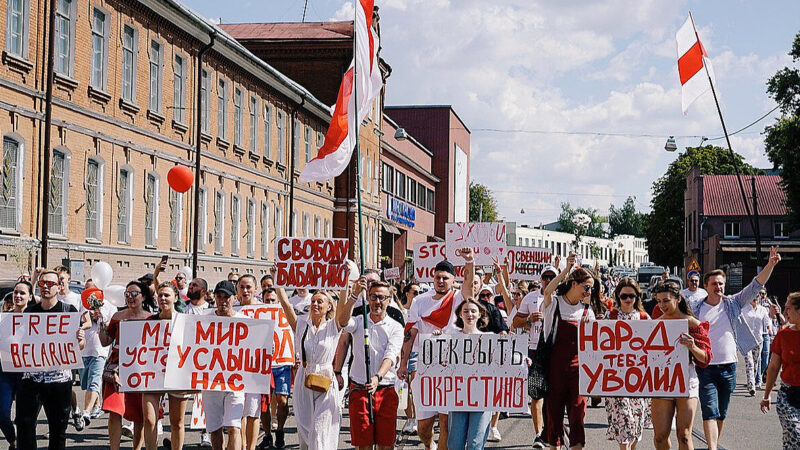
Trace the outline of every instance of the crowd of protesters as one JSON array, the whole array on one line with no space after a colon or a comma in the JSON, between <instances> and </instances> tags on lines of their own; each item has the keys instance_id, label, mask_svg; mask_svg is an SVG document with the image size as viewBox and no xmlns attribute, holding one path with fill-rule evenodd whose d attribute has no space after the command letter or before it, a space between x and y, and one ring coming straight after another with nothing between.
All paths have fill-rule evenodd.
<instances>
[{"instance_id":1,"label":"crowd of protesters","mask_svg":"<svg viewBox=\"0 0 800 450\"><path fill-rule=\"evenodd\" d=\"M800 292L789 295L782 310L764 288L781 255L773 247L768 264L740 293L725 295L726 274L718 270L689 276L685 290L674 279L659 280L652 289L652 315L645 311L644 296L636 281L577 266L575 254L542 268L538 281L509 280L507 263L498 261L487 272L473 264L470 249L461 249L466 263L462 283L456 281L456 268L446 260L437 264L431 286L413 281L383 282L379 271L370 269L341 292L295 290L291 296L267 275L258 280L252 275L231 273L211 290L207 281L179 272L171 281L163 281L166 263L125 286L123 307L106 302L87 307L69 288L70 272L64 265L21 277L4 300L3 311L19 313L81 312L81 326L76 332L84 363L79 386L84 392L82 405L77 404L71 370L19 373L0 371L0 429L11 449L36 449L36 423L41 409L46 413L50 449L65 448L69 424L79 431L106 413L110 449L119 449L123 435L132 439L133 449L158 449L166 411L170 433L163 445L180 450L186 441L183 419L193 392L121 392L118 371L120 322L132 320L171 320L178 314L214 314L227 317L245 317L236 307L260 304L280 305L294 334L296 362L273 366L270 394L202 391L207 427L201 432L200 445L229 450L282 448L286 445L285 426L292 405L301 449L337 449L342 418L346 407L352 446L361 449L393 449L398 434L417 434L426 449L482 449L487 441L502 441L496 422L505 414L491 411L445 413L416 410L410 388L417 371L420 334L527 334L529 364L546 345L550 352L548 371L549 388L545 395L530 395L533 448L586 447L584 420L587 407L604 401L608 422L606 437L624 449L637 448L646 428L653 427L655 449L669 449L673 429L680 449L693 449L691 430L697 408L701 410L706 440L712 450L718 448L736 379L737 351L745 359L749 396L763 390L762 412L771 409L770 395L780 375L776 409L783 431L784 448L800 448ZM688 320L688 330L678 339L690 354L689 397L645 399L640 397L586 398L578 392L578 328L581 322L597 320ZM399 385L408 393L404 425L398 428Z\"/></svg>"}]
</instances>

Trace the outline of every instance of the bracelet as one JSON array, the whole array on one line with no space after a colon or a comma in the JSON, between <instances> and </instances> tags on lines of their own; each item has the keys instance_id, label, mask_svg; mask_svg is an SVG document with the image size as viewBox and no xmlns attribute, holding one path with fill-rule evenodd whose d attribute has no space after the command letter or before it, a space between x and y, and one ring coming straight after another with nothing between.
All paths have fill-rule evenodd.
<instances>
[{"instance_id":1,"label":"bracelet","mask_svg":"<svg viewBox=\"0 0 800 450\"><path fill-rule=\"evenodd\" d=\"M340 371L334 371L334 374L338 376L341 376L342 374L342 372Z\"/></svg>"}]
</instances>

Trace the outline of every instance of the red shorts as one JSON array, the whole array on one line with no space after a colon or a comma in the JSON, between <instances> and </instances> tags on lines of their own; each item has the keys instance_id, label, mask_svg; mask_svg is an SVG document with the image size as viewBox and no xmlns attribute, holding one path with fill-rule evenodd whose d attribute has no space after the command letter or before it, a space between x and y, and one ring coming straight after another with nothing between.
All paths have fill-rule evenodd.
<instances>
[{"instance_id":1,"label":"red shorts","mask_svg":"<svg viewBox=\"0 0 800 450\"><path fill-rule=\"evenodd\" d=\"M125 393L117 392L115 387L107 383L103 383L103 410L110 413L115 413L132 422L139 423L143 423L142 398L141 393L135 392L129 392Z\"/></svg>"},{"instance_id":2,"label":"red shorts","mask_svg":"<svg viewBox=\"0 0 800 450\"><path fill-rule=\"evenodd\" d=\"M377 425L377 432L373 435L373 425L369 425L368 402L368 390L352 390L349 399L349 410L351 445L356 446L370 446L376 444L382 446L393 446L395 442L396 424L399 399L393 386L377 390L373 396L374 420ZM373 442L373 436L377 436L377 442Z\"/></svg>"}]
</instances>

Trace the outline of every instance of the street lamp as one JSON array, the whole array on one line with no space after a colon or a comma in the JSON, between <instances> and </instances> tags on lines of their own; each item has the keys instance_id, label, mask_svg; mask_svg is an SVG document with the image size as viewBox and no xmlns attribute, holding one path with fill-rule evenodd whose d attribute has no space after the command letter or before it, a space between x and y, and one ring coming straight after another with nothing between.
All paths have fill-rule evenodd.
<instances>
[{"instance_id":1,"label":"street lamp","mask_svg":"<svg viewBox=\"0 0 800 450\"><path fill-rule=\"evenodd\" d=\"M670 136L667 140L664 149L669 152L673 152L677 150L676 140L675 142L674 136Z\"/></svg>"},{"instance_id":2,"label":"street lamp","mask_svg":"<svg viewBox=\"0 0 800 450\"><path fill-rule=\"evenodd\" d=\"M401 127L397 129L394 135L394 138L399 141L402 141L408 139L408 134L405 129Z\"/></svg>"}]
</instances>

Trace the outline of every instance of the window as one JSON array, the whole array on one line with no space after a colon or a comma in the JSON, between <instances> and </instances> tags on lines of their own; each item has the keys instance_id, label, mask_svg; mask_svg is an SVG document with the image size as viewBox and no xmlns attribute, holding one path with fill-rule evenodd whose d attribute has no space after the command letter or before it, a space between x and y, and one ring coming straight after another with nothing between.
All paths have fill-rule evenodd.
<instances>
[{"instance_id":1,"label":"window","mask_svg":"<svg viewBox=\"0 0 800 450\"><path fill-rule=\"evenodd\" d=\"M366 156L362 154L359 163L358 171L359 177L358 184L360 187L361 191L365 191L365 186L363 181L365 173L365 168Z\"/></svg>"},{"instance_id":2,"label":"window","mask_svg":"<svg viewBox=\"0 0 800 450\"><path fill-rule=\"evenodd\" d=\"M250 96L250 108L249 112L250 116L250 151L256 155L258 151L257 133L258 119L258 103L256 97Z\"/></svg>"},{"instance_id":3,"label":"window","mask_svg":"<svg viewBox=\"0 0 800 450\"><path fill-rule=\"evenodd\" d=\"M48 233L63 236L65 235L65 224L68 194L69 154L63 149L53 149L50 183L50 196Z\"/></svg>"},{"instance_id":4,"label":"window","mask_svg":"<svg viewBox=\"0 0 800 450\"><path fill-rule=\"evenodd\" d=\"M305 237L310 237L310 219L309 215L304 213L302 217L302 236Z\"/></svg>"},{"instance_id":5,"label":"window","mask_svg":"<svg viewBox=\"0 0 800 450\"><path fill-rule=\"evenodd\" d=\"M241 201L238 195L232 195L231 212L231 255L238 255L240 250L240 231L241 209Z\"/></svg>"},{"instance_id":6,"label":"window","mask_svg":"<svg viewBox=\"0 0 800 450\"><path fill-rule=\"evenodd\" d=\"M223 249L224 243L223 236L224 238L224 233L223 226L224 228L225 200L225 194L218 190L215 197L214 221L214 241L215 253L221 254Z\"/></svg>"},{"instance_id":7,"label":"window","mask_svg":"<svg viewBox=\"0 0 800 450\"><path fill-rule=\"evenodd\" d=\"M405 174L399 171L395 171L395 196L401 199L405 199L405 187L406 179Z\"/></svg>"},{"instance_id":8,"label":"window","mask_svg":"<svg viewBox=\"0 0 800 450\"><path fill-rule=\"evenodd\" d=\"M267 158L267 159L271 159L271 126L272 122L271 117L271 110L269 105L265 104L263 114L264 119L263 140L264 138L263 147L263 156Z\"/></svg>"},{"instance_id":9,"label":"window","mask_svg":"<svg viewBox=\"0 0 800 450\"><path fill-rule=\"evenodd\" d=\"M208 70L202 70L201 75L201 96L202 122L201 131L205 133L209 133L210 123L210 115L209 94L210 82Z\"/></svg>"},{"instance_id":10,"label":"window","mask_svg":"<svg viewBox=\"0 0 800 450\"><path fill-rule=\"evenodd\" d=\"M426 203L427 198L426 197L426 188L420 182L418 185L417 198L418 204L420 208L425 209L427 208Z\"/></svg>"},{"instance_id":11,"label":"window","mask_svg":"<svg viewBox=\"0 0 800 450\"><path fill-rule=\"evenodd\" d=\"M21 157L24 157L24 150L20 151L22 146L21 141L7 136L3 138L2 171L0 174L0 229L16 231L20 231L21 219L22 183L23 173L23 167Z\"/></svg>"},{"instance_id":12,"label":"window","mask_svg":"<svg viewBox=\"0 0 800 450\"><path fill-rule=\"evenodd\" d=\"M122 99L130 103L135 103L136 89L136 79L137 61L136 61L138 34L134 28L126 24L123 28L122 57Z\"/></svg>"},{"instance_id":13,"label":"window","mask_svg":"<svg viewBox=\"0 0 800 450\"><path fill-rule=\"evenodd\" d=\"M275 237L282 237L284 233L283 226L284 221L283 218L283 211L281 207L276 205L275 210Z\"/></svg>"},{"instance_id":14,"label":"window","mask_svg":"<svg viewBox=\"0 0 800 450\"><path fill-rule=\"evenodd\" d=\"M6 52L23 58L27 57L28 43L27 45L29 0L8 0L7 11L6 48Z\"/></svg>"},{"instance_id":15,"label":"window","mask_svg":"<svg viewBox=\"0 0 800 450\"><path fill-rule=\"evenodd\" d=\"M322 148L324 141L324 137L322 133L317 133L317 144L316 148L318 152Z\"/></svg>"},{"instance_id":16,"label":"window","mask_svg":"<svg viewBox=\"0 0 800 450\"><path fill-rule=\"evenodd\" d=\"M321 232L322 232L321 227L321 220L318 216L314 216L314 227L313 231L314 231L313 237L317 238L322 237Z\"/></svg>"},{"instance_id":17,"label":"window","mask_svg":"<svg viewBox=\"0 0 800 450\"><path fill-rule=\"evenodd\" d=\"M254 228L255 224L255 209L256 205L254 199L249 199L247 203L246 218L246 256L249 258L253 258L255 249Z\"/></svg>"},{"instance_id":18,"label":"window","mask_svg":"<svg viewBox=\"0 0 800 450\"><path fill-rule=\"evenodd\" d=\"M298 219L296 210L291 213L291 217L290 236L293 237L297 237Z\"/></svg>"},{"instance_id":19,"label":"window","mask_svg":"<svg viewBox=\"0 0 800 450\"><path fill-rule=\"evenodd\" d=\"M150 71L149 100L148 107L150 111L157 113L161 112L162 73L163 50L162 46L159 42L152 40L150 44L150 52L149 56L150 60Z\"/></svg>"},{"instance_id":20,"label":"window","mask_svg":"<svg viewBox=\"0 0 800 450\"><path fill-rule=\"evenodd\" d=\"M57 0L56 9L55 40L54 65L54 69L56 73L67 76L72 76L73 72L74 23L76 0Z\"/></svg>"},{"instance_id":21,"label":"window","mask_svg":"<svg viewBox=\"0 0 800 450\"><path fill-rule=\"evenodd\" d=\"M740 222L724 222L724 238L740 238Z\"/></svg>"},{"instance_id":22,"label":"window","mask_svg":"<svg viewBox=\"0 0 800 450\"><path fill-rule=\"evenodd\" d=\"M262 201L261 208L261 259L268 259L269 241L270 208L268 203Z\"/></svg>"},{"instance_id":23,"label":"window","mask_svg":"<svg viewBox=\"0 0 800 450\"><path fill-rule=\"evenodd\" d=\"M227 139L227 85L225 79L219 79L217 92L218 96L218 128L217 132L220 139L225 140Z\"/></svg>"},{"instance_id":24,"label":"window","mask_svg":"<svg viewBox=\"0 0 800 450\"><path fill-rule=\"evenodd\" d=\"M175 55L173 71L174 71L173 98L173 120L178 123L182 124L186 124L186 60L181 55Z\"/></svg>"},{"instance_id":25,"label":"window","mask_svg":"<svg viewBox=\"0 0 800 450\"><path fill-rule=\"evenodd\" d=\"M145 246L149 247L153 247L157 246L158 221L159 185L157 174L149 173L146 180L145 191Z\"/></svg>"},{"instance_id":26,"label":"window","mask_svg":"<svg viewBox=\"0 0 800 450\"><path fill-rule=\"evenodd\" d=\"M365 167L362 167L363 175L362 179L364 180L363 183L366 184L366 188L367 192L372 192L371 179L372 181L372 161L371 157L367 156L366 158Z\"/></svg>"},{"instance_id":27,"label":"window","mask_svg":"<svg viewBox=\"0 0 800 450\"><path fill-rule=\"evenodd\" d=\"M88 160L86 170L86 202L85 206L86 220L86 227L85 231L86 239L92 239L99 240L101 237L102 223L102 207L103 189L104 185L103 180L103 164L99 161L93 158Z\"/></svg>"},{"instance_id":28,"label":"window","mask_svg":"<svg viewBox=\"0 0 800 450\"><path fill-rule=\"evenodd\" d=\"M427 190L427 207L428 211L434 212L435 208L435 200L434 191L432 190Z\"/></svg>"},{"instance_id":29,"label":"window","mask_svg":"<svg viewBox=\"0 0 800 450\"><path fill-rule=\"evenodd\" d=\"M374 163L373 180L373 190L374 194L378 195L380 190L380 163L377 157Z\"/></svg>"},{"instance_id":30,"label":"window","mask_svg":"<svg viewBox=\"0 0 800 450\"><path fill-rule=\"evenodd\" d=\"M235 87L234 92L234 145L240 147L242 146L243 131L242 116L242 97L243 95L241 89Z\"/></svg>"},{"instance_id":31,"label":"window","mask_svg":"<svg viewBox=\"0 0 800 450\"><path fill-rule=\"evenodd\" d=\"M285 126L286 126L285 119L286 121L285 114L281 111L277 111L277 135L278 139L277 146L277 151L276 160L278 164L285 164L284 153L285 152L286 134Z\"/></svg>"},{"instance_id":32,"label":"window","mask_svg":"<svg viewBox=\"0 0 800 450\"><path fill-rule=\"evenodd\" d=\"M383 190L391 194L393 183L393 168L387 164L383 162Z\"/></svg>"},{"instance_id":33,"label":"window","mask_svg":"<svg viewBox=\"0 0 800 450\"><path fill-rule=\"evenodd\" d=\"M170 249L180 249L181 241L182 215L183 209L183 194L170 189L169 190L170 225Z\"/></svg>"},{"instance_id":34,"label":"window","mask_svg":"<svg viewBox=\"0 0 800 450\"><path fill-rule=\"evenodd\" d=\"M312 154L311 154L313 134L310 126L305 127L305 161L308 162L312 159Z\"/></svg>"},{"instance_id":35,"label":"window","mask_svg":"<svg viewBox=\"0 0 800 450\"><path fill-rule=\"evenodd\" d=\"M207 236L207 192L206 188L202 187L198 189L200 190L198 210L199 212L198 216L196 233L198 233L198 251L205 252Z\"/></svg>"},{"instance_id":36,"label":"window","mask_svg":"<svg viewBox=\"0 0 800 450\"><path fill-rule=\"evenodd\" d=\"M415 179L408 178L408 190L407 188L408 196L408 202L412 204L417 204L417 183Z\"/></svg>"},{"instance_id":37,"label":"window","mask_svg":"<svg viewBox=\"0 0 800 450\"><path fill-rule=\"evenodd\" d=\"M292 135L292 142L291 155L293 167L293 170L298 170L298 155L300 150L299 143L300 129L302 125L299 120L295 120L293 124Z\"/></svg>"},{"instance_id":38,"label":"window","mask_svg":"<svg viewBox=\"0 0 800 450\"><path fill-rule=\"evenodd\" d=\"M325 235L324 237L326 238L330 238L332 237L331 234L332 230L331 229L331 223L327 218L325 221L325 227L324 231Z\"/></svg>"},{"instance_id":39,"label":"window","mask_svg":"<svg viewBox=\"0 0 800 450\"><path fill-rule=\"evenodd\" d=\"M106 86L108 61L108 27L109 23L107 14L98 9L94 9L92 22L91 61L91 73L90 82L92 87L99 90L105 90Z\"/></svg>"},{"instance_id":40,"label":"window","mask_svg":"<svg viewBox=\"0 0 800 450\"><path fill-rule=\"evenodd\" d=\"M129 167L124 167L120 169L117 190L117 200L118 204L117 217L117 243L130 244L132 225L132 214L133 170Z\"/></svg>"},{"instance_id":41,"label":"window","mask_svg":"<svg viewBox=\"0 0 800 450\"><path fill-rule=\"evenodd\" d=\"M786 222L774 222L774 238L778 239L779 238L789 238L789 230Z\"/></svg>"}]
</instances>

